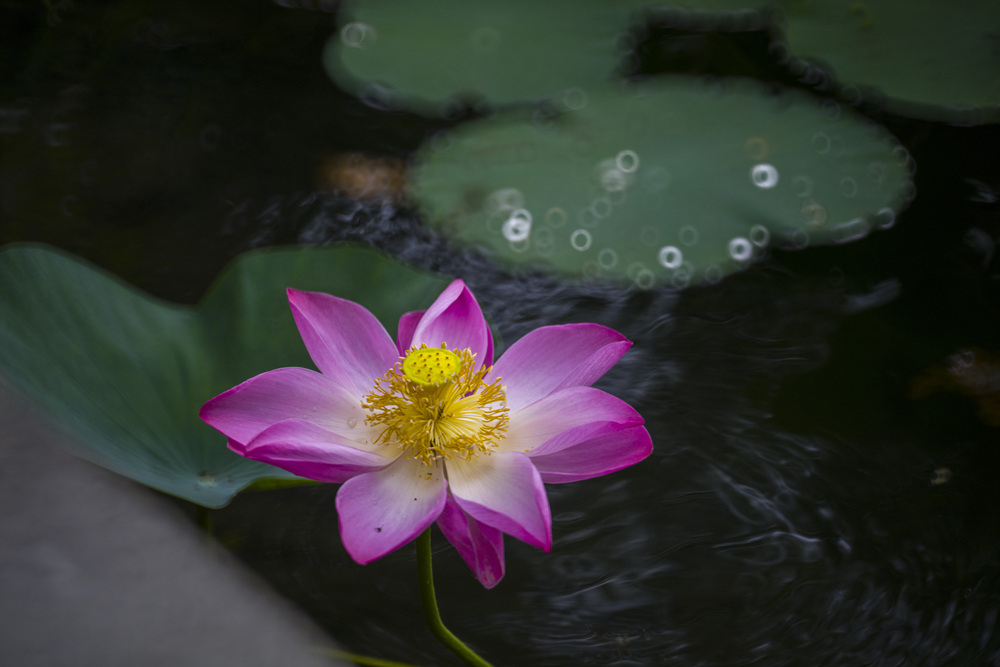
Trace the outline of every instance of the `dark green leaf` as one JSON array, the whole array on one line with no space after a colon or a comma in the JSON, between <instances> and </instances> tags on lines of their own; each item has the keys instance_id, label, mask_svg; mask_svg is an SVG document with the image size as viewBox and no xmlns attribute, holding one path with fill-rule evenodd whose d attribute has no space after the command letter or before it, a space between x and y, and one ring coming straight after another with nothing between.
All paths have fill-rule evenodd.
<instances>
[{"instance_id":1,"label":"dark green leaf","mask_svg":"<svg viewBox=\"0 0 1000 667\"><path fill-rule=\"evenodd\" d=\"M235 261L196 309L155 300L78 259L45 247L26 245L0 249L0 372L7 381L42 405L80 443L82 455L110 469L155 488L208 507L223 507L239 490L262 478L290 478L285 471L240 457L226 449L225 438L198 419L198 410L206 400L258 373L284 366L312 367L288 309L285 291L288 287L332 293L366 305L393 333L400 314L427 306L445 285L442 279L425 275L365 249L345 248L258 251Z\"/></svg>"},{"instance_id":2,"label":"dark green leaf","mask_svg":"<svg viewBox=\"0 0 1000 667\"><path fill-rule=\"evenodd\" d=\"M667 77L626 93L606 89L589 91L586 104L543 124L516 115L464 124L451 136L425 146L415 177L414 193L432 224L461 240L485 246L510 263L546 265L565 275L629 280L644 288L660 282L680 287L697 282L716 280L762 256L771 244L793 248L855 240L880 227L888 227L913 195L909 172L912 159L890 134L835 104L824 105L802 93L772 94L760 84L735 80L713 85L688 77Z\"/></svg>"}]
</instances>

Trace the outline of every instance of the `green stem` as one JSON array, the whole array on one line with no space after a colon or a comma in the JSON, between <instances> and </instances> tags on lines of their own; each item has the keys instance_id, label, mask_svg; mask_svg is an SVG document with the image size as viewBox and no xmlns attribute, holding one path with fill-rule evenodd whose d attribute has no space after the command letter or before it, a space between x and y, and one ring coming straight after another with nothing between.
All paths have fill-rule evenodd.
<instances>
[{"instance_id":1,"label":"green stem","mask_svg":"<svg viewBox=\"0 0 1000 667\"><path fill-rule=\"evenodd\" d=\"M320 648L319 652L325 655L343 660L347 660L366 667L415 667L414 665L364 656L334 649L324 648Z\"/></svg>"},{"instance_id":2,"label":"green stem","mask_svg":"<svg viewBox=\"0 0 1000 667\"><path fill-rule=\"evenodd\" d=\"M439 612L434 590L431 545L431 528L429 527L416 540L419 585L422 607L425 618L433 635L473 667L491 667L491 665L468 647L460 640L444 625Z\"/></svg>"}]
</instances>

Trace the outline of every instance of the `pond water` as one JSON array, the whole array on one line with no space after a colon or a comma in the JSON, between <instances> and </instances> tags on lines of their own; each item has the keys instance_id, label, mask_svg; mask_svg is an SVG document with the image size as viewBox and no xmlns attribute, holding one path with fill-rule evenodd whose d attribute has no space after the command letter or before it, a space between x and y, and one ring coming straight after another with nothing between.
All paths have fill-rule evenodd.
<instances>
[{"instance_id":1,"label":"pond water","mask_svg":"<svg viewBox=\"0 0 1000 667\"><path fill-rule=\"evenodd\" d=\"M652 457L621 474L549 488L555 542L549 555L508 538L507 576L494 590L484 590L436 534L438 602L451 629L496 664L568 665L1000 665L1000 484L1000 260L995 253L1000 231L1000 132L996 126L958 127L865 111L896 135L917 162L916 198L892 229L855 244L772 254L748 270L688 291L644 291L509 272L428 232L416 212L390 197L360 199L323 188L331 159L358 152L404 162L426 137L455 122L374 108L333 86L318 57L335 24L335 5L292 7L258 3L71 3L48 3L7 3L1 11L16 38L3 40L0 85L0 242L43 241L77 253L152 293L179 302L195 302L227 261L250 248L283 244L370 243L416 266L466 278L505 344L542 324L593 320L623 331L636 345L598 385L630 402L644 415L655 446ZM352 652L419 664L459 664L425 630L419 608L412 546L361 568L348 558L338 538L333 485L242 494L212 518L219 539ZM743 74L791 85L793 78L762 57L761 36L693 38L655 29L636 54L650 69Z\"/></svg>"}]
</instances>

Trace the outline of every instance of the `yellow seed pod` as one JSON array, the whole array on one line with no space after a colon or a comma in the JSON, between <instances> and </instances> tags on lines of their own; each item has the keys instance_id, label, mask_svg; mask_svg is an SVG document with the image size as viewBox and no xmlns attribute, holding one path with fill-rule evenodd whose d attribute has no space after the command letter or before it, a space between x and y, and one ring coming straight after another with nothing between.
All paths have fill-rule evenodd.
<instances>
[{"instance_id":1,"label":"yellow seed pod","mask_svg":"<svg viewBox=\"0 0 1000 667\"><path fill-rule=\"evenodd\" d=\"M429 348L423 345L421 348L411 351L405 358L402 365L404 375L415 382L425 385L439 385L447 382L462 370L462 361L457 354L444 348Z\"/></svg>"}]
</instances>

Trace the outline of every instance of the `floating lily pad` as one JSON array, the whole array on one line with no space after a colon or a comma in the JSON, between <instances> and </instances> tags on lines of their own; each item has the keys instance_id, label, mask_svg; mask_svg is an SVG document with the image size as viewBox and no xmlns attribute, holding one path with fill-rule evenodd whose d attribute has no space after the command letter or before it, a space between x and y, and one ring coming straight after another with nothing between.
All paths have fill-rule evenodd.
<instances>
[{"instance_id":1,"label":"floating lily pad","mask_svg":"<svg viewBox=\"0 0 1000 667\"><path fill-rule=\"evenodd\" d=\"M911 158L890 134L835 104L821 105L808 95L792 92L776 95L747 80L710 84L684 77L670 77L624 94L616 91L592 92L585 106L544 123L513 116L469 123L424 148L413 182L413 194L430 223L458 240L491 248L499 258L514 264L544 263L564 275L630 280L642 288L661 282L680 287L703 281L713 281L754 261L771 245L794 248L848 242L894 224L897 212L912 198Z\"/></svg>"},{"instance_id":2,"label":"floating lily pad","mask_svg":"<svg viewBox=\"0 0 1000 667\"><path fill-rule=\"evenodd\" d=\"M769 13L780 22L788 61L804 69L806 77L814 78L816 66L834 77L848 98L877 102L897 114L933 120L969 123L999 122L1000 114L1000 4L994 0L961 0L943 5L914 4L911 0L880 0L869 2L846 2L842 0L675 0L655 6L651 11L671 16L680 26L727 30L736 16L755 17L754 24Z\"/></svg>"},{"instance_id":3,"label":"floating lily pad","mask_svg":"<svg viewBox=\"0 0 1000 667\"><path fill-rule=\"evenodd\" d=\"M426 0L389 0L345 2L340 12L340 31L329 40L323 58L328 72L339 85L362 96L380 98L404 107L432 113L443 112L453 100L485 98L500 105L601 83L614 75L618 60L622 33L626 31L631 10L640 3L602 0Z\"/></svg>"},{"instance_id":4,"label":"floating lily pad","mask_svg":"<svg viewBox=\"0 0 1000 667\"><path fill-rule=\"evenodd\" d=\"M152 487L208 507L223 507L239 490L260 479L293 477L285 471L240 457L226 449L225 438L201 421L197 412L206 400L254 375L280 366L313 367L297 332L286 300L286 287L330 292L363 303L392 330L401 313L429 304L445 284L441 279L419 273L368 250L348 248L263 251L249 254L233 264L197 308L174 305L149 297L81 260L42 246L16 245L0 250L0 374L12 385L40 403L81 445L81 454L99 464Z\"/></svg>"},{"instance_id":5,"label":"floating lily pad","mask_svg":"<svg viewBox=\"0 0 1000 667\"><path fill-rule=\"evenodd\" d=\"M899 113L928 119L970 122L1000 122L1000 3L995 0L960 0L938 5L915 3L909 0L881 0L869 2L845 2L837 0L785 1L784 5L787 44L793 57L815 62L831 71L839 82L857 87L858 96L865 87L887 97L889 108Z\"/></svg>"}]
</instances>

